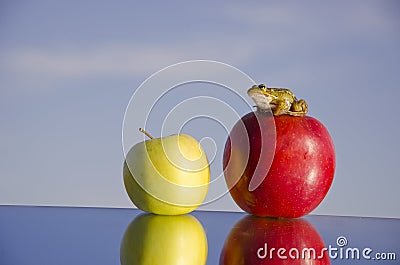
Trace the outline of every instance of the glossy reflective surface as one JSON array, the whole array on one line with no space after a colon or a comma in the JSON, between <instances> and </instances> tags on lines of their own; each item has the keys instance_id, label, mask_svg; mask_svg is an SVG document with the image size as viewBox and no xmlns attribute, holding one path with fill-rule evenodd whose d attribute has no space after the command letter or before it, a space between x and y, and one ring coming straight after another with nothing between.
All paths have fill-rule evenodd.
<instances>
[{"instance_id":1,"label":"glossy reflective surface","mask_svg":"<svg viewBox=\"0 0 400 265\"><path fill-rule=\"evenodd\" d=\"M238 260L251 260L245 264L284 264L285 260L278 260L276 254L279 247L288 248L284 254L289 258L290 247L318 247L321 241L331 252L330 264L400 264L400 219L362 218L321 216L310 216L292 221L283 221L255 219L244 213L208 212L193 212L190 217L163 221L159 218L144 216L142 211L130 209L44 207L0 206L0 264L5 265L36 264L40 265L47 264L97 264L120 264L120 260L129 255L129 247L144 255L155 255L151 250L151 244L171 244L169 252L170 260L177 257L180 248L179 242L192 246L196 253L203 251L202 233L205 232L208 244L207 264L219 264L221 257L240 255L247 258ZM274 260L257 258L257 250L263 258L265 242L268 250L275 247ZM325 264L300 260L291 260L290 264ZM122 242L125 234L133 243L126 248ZM395 254L396 260L374 260L377 256L393 259ZM195 257L186 248L185 253L188 259ZM234 251L226 251L226 247L233 247ZM291 238L295 243L287 245ZM162 235L160 231L169 231ZM160 242L156 239L160 233ZM360 258L356 259L357 250ZM156 252L163 256L168 254ZM136 228L143 233L138 234ZM145 242L152 243L147 246ZM201 255L196 260L201 260Z\"/></svg>"},{"instance_id":2,"label":"glossy reflective surface","mask_svg":"<svg viewBox=\"0 0 400 265\"><path fill-rule=\"evenodd\" d=\"M228 265L231 264L283 264L289 261L299 264L321 264L325 265L330 264L328 255L325 250L325 245L321 237L314 227L309 222L304 219L288 219L262 218L254 216L247 216L239 221L232 229L225 242L220 258L220 264Z\"/></svg>"}]
</instances>

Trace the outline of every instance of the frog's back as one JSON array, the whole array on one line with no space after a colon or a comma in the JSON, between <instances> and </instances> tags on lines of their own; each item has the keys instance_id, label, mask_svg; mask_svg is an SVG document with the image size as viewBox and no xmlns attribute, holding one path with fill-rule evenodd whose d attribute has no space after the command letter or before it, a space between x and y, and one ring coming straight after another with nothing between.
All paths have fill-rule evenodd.
<instances>
[{"instance_id":1,"label":"frog's back","mask_svg":"<svg viewBox=\"0 0 400 265\"><path fill-rule=\"evenodd\" d=\"M283 98L287 99L288 101L292 103L298 100L296 98L295 96L291 90L284 88L268 88L272 91L273 91L272 93L276 95L280 98L282 99Z\"/></svg>"}]
</instances>

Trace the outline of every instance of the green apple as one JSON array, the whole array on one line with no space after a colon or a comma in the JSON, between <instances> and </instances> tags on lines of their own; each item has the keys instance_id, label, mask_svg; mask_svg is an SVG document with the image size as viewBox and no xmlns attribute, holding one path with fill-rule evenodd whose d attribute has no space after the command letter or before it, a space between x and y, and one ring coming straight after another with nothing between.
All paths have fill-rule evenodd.
<instances>
[{"instance_id":1,"label":"green apple","mask_svg":"<svg viewBox=\"0 0 400 265\"><path fill-rule=\"evenodd\" d=\"M210 178L209 164L206 155L199 142L189 135L183 134L178 134L156 139L141 130L152 139L134 145L129 151L126 156L123 171L124 184L128 194L133 203L140 209L147 212L164 215L172 215L185 214L190 212L197 208L204 200L207 194Z\"/></svg>"},{"instance_id":2,"label":"green apple","mask_svg":"<svg viewBox=\"0 0 400 265\"><path fill-rule=\"evenodd\" d=\"M129 265L138 264L145 265L149 264L156 265L175 264L202 265L206 264L208 248L206 234L200 222L194 217L190 215L170 216L165 216L149 214L142 214L135 218L127 228L123 237L120 250L120 259L121 265Z\"/></svg>"}]
</instances>

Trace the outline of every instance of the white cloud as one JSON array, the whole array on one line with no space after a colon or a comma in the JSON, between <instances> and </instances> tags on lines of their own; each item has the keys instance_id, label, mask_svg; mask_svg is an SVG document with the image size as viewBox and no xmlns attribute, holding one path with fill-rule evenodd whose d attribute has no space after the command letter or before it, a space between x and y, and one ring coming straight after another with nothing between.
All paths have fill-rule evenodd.
<instances>
[{"instance_id":1,"label":"white cloud","mask_svg":"<svg viewBox=\"0 0 400 265\"><path fill-rule=\"evenodd\" d=\"M93 49L89 50L85 49L75 50L71 49L55 50L46 50L38 48L12 50L3 55L3 59L0 66L10 73L22 78L35 79L46 79L51 80L63 78L78 78L90 76L138 77L143 78L171 64L186 60L197 59L206 59L221 60L228 59L230 63L240 64L251 59L253 54L257 52L247 45L240 43L236 40L229 43L235 43L225 47L226 44L220 42L192 41L175 45L165 45L161 44L148 46L135 44L120 44L116 43L105 45L101 44Z\"/></svg>"},{"instance_id":2,"label":"white cloud","mask_svg":"<svg viewBox=\"0 0 400 265\"><path fill-rule=\"evenodd\" d=\"M399 27L399 19L396 13L391 13L391 3L385 2L367 1L335 2L329 3L323 2L294 2L284 3L278 2L261 5L261 4L232 5L224 9L223 15L232 20L242 24L246 24L257 29L264 29L267 31L280 31L287 28L291 28L293 35L310 33L315 37L325 37L330 35L336 31L350 36L356 32L360 32L363 34L371 34L371 32L378 32L385 33L398 31ZM264 32L260 32L261 37Z\"/></svg>"},{"instance_id":3,"label":"white cloud","mask_svg":"<svg viewBox=\"0 0 400 265\"><path fill-rule=\"evenodd\" d=\"M7 65L20 74L45 74L49 77L77 77L91 75L138 75L142 74L156 66L158 62L165 62L176 58L176 54L165 52L159 49L144 47L139 48L131 46L124 46L113 45L105 47L98 47L92 50L63 50L59 51L36 49L19 50L8 54L3 64Z\"/></svg>"},{"instance_id":4,"label":"white cloud","mask_svg":"<svg viewBox=\"0 0 400 265\"><path fill-rule=\"evenodd\" d=\"M376 32L395 32L393 18L384 12L385 8L378 8L378 3L366 1L361 4L352 2L341 5L334 4L322 7L300 4L285 4L254 5L246 4L226 6L220 15L232 26L221 32L210 30L206 35L198 36L194 32L189 36L176 35L176 42L167 42L161 38L158 43L132 42L122 42L115 40L108 43L100 42L91 47L69 48L78 46L66 44L63 49L55 47L48 49L39 46L17 47L11 50L0 50L3 85L6 86L7 80L15 87L28 89L34 87L36 89L53 87L54 83L68 79L92 77L133 78L143 79L164 67L182 61L194 59L209 59L225 62L241 68L250 64L260 68L260 60L286 60L292 63L285 68L286 73L290 67L302 69L303 62L297 67L292 57L302 52L315 52L322 51L333 60L340 52L333 46L342 43L344 39L351 39L356 34L366 40L380 39ZM321 60L316 56L310 55L309 60ZM374 31L376 35L369 35Z\"/></svg>"}]
</instances>

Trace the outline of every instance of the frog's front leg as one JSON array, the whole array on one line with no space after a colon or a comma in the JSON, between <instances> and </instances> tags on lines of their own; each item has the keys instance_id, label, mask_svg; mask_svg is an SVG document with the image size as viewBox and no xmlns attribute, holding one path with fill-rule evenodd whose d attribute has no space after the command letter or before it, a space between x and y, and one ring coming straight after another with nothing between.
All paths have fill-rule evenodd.
<instances>
[{"instance_id":1,"label":"frog's front leg","mask_svg":"<svg viewBox=\"0 0 400 265\"><path fill-rule=\"evenodd\" d=\"M288 100L279 100L275 102L275 107L271 110L273 110L273 114L276 116L280 115L287 114L290 112L291 104Z\"/></svg>"}]
</instances>

